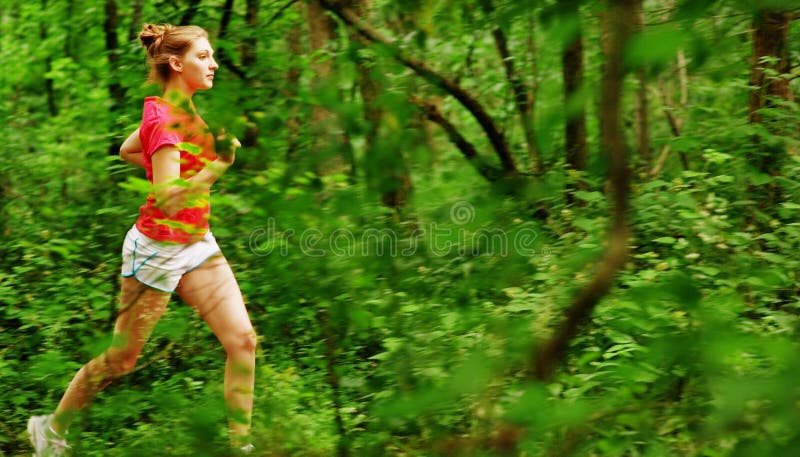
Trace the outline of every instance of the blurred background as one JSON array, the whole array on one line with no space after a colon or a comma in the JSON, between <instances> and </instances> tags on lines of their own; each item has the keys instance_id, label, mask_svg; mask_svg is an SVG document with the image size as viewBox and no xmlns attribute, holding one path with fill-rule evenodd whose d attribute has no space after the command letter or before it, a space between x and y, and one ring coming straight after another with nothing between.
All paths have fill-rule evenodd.
<instances>
[{"instance_id":1,"label":"blurred background","mask_svg":"<svg viewBox=\"0 0 800 457\"><path fill-rule=\"evenodd\" d=\"M209 31L219 64L214 89L194 96L198 110L212 128L224 127L243 141L235 164L213 189L211 226L239 281L260 338L254 428L257 456L791 456L800 444L800 351L798 347L800 236L799 142L800 6L791 1L695 0L237 0L0 0L0 192L0 455L30 455L24 424L29 416L52 410L75 370L107 346L116 312L121 243L149 189L143 171L118 160L119 145L139 124L144 96L158 94L158 88L145 84L147 65L136 35L144 22L200 25ZM225 353L202 321L175 297L134 372L105 391L76 423L69 439L80 456L222 456L227 442L221 384Z\"/></svg>"}]
</instances>

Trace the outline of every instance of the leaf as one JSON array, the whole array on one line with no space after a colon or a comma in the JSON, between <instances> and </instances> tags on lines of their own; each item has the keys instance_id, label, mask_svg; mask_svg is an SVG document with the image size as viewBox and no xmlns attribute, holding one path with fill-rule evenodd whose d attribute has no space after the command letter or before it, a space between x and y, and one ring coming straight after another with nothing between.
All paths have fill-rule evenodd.
<instances>
[{"instance_id":1,"label":"leaf","mask_svg":"<svg viewBox=\"0 0 800 457\"><path fill-rule=\"evenodd\" d=\"M643 33L639 34L633 37L627 47L625 55L625 63L629 68L647 65L657 65L664 64L672 60L680 48L684 47L688 39L688 34L680 30L670 27L654 27Z\"/></svg>"},{"instance_id":2,"label":"leaf","mask_svg":"<svg viewBox=\"0 0 800 457\"><path fill-rule=\"evenodd\" d=\"M198 145L192 143L186 142L181 142L175 145L179 150L188 152L193 155L198 155L202 153L202 147ZM220 150L226 149L225 145L220 146ZM228 143L232 140L228 139Z\"/></svg>"},{"instance_id":3,"label":"leaf","mask_svg":"<svg viewBox=\"0 0 800 457\"><path fill-rule=\"evenodd\" d=\"M674 244L678 241L677 240L676 238L667 236L668 237L660 237L653 240L655 242L663 244Z\"/></svg>"},{"instance_id":4,"label":"leaf","mask_svg":"<svg viewBox=\"0 0 800 457\"><path fill-rule=\"evenodd\" d=\"M589 203L594 203L606 200L602 193L595 191L576 191L574 194L577 198Z\"/></svg>"}]
</instances>

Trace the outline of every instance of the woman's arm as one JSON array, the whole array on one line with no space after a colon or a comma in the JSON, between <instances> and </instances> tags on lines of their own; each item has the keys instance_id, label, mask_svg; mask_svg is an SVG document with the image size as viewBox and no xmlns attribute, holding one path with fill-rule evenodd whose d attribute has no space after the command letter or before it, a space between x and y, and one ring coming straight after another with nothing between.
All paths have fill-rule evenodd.
<instances>
[{"instance_id":1,"label":"woman's arm","mask_svg":"<svg viewBox=\"0 0 800 457\"><path fill-rule=\"evenodd\" d=\"M175 146L164 146L154 153L152 159L153 183L155 196L157 205L165 215L171 216L186 206L188 199L200 189L210 188L216 181L228 168L233 163L235 147L229 154L220 154L217 159L209 163L199 172L190 178L184 180L180 178L180 152ZM234 145L238 145L238 140L234 139Z\"/></svg>"},{"instance_id":2,"label":"woman's arm","mask_svg":"<svg viewBox=\"0 0 800 457\"><path fill-rule=\"evenodd\" d=\"M137 128L123 143L120 149L120 158L136 166L144 168L145 167L143 158L141 142L139 136L139 128Z\"/></svg>"}]
</instances>

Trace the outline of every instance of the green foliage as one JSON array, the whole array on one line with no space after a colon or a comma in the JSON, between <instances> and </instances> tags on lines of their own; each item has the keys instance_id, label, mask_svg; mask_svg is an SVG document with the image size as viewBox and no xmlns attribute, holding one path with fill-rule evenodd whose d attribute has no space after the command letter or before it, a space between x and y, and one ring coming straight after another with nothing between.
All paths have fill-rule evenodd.
<instances>
[{"instance_id":1,"label":"green foliage","mask_svg":"<svg viewBox=\"0 0 800 457\"><path fill-rule=\"evenodd\" d=\"M547 382L530 381L531 353L554 332L576 291L591 278L606 241L609 207L595 106L601 69L599 2L582 2L579 17L563 17L562 2L494 2L494 14L486 15L476 1L380 2L369 21L399 39L397 45L453 77L478 98L508 135L518 162L527 161L512 93L490 34L498 26L507 34L517 68L528 85L535 84L537 142L548 168L516 193L502 192L481 178L434 127L424 125L407 96L442 97L442 110L482 154L490 155L490 142L458 104L413 76L383 48L352 44L344 32L327 56L335 66L335 76L323 84L312 85L311 55L291 55L284 38L305 19L301 11L262 2L258 30L247 27L243 2L237 2L227 36L215 44L228 55L211 92L194 98L205 119L242 139L255 130L255 140L238 151L236 164L213 189L211 226L235 272L260 339L253 433L259 456L377 456L496 455L493 444L509 428L520 427L517 455L760 456L791 454L799 443L798 272L800 268L798 108L788 101L762 110L764 125L747 124L749 2L678 2L678 10L665 12L661 2L645 2L649 27L629 45L626 63L632 68L643 65L677 95L674 55L682 49L689 59L688 104L672 111L683 119L682 135L674 137L663 117L660 93L651 86L650 124L654 150L672 149L659 176L635 175L632 198L632 237L629 263L569 348L556 376ZM28 416L52 410L76 369L107 346L117 309L120 243L149 187L142 172L106 155L110 145L137 126L142 97L158 90L142 85L146 69L138 43L122 40L117 76L126 91L127 105L111 111L102 9L88 1L39 3L7 1L0 10L0 55L8 65L0 86L0 126L5 152L0 159L0 386L0 455L30 455L23 429ZM222 380L225 354L203 322L176 298L146 347L136 371L101 394L75 425L69 438L79 456L227 455ZM586 73L582 95L568 103L586 102L590 167L580 172L563 170L562 46L579 28L584 35ZM349 141L325 144L331 154L351 153L356 171L317 174L314 106L328 107ZM375 103L385 113L371 152L366 145L370 127L359 92L357 63L367 61L383 90ZM400 211L381 205L380 197L405 170L414 189ZM145 3L142 17L154 22L178 21L187 6L180 2ZM785 150L775 176L756 171L746 158ZM202 1L194 21L216 31L222 2ZM228 65L242 65L242 41L256 39L256 63L238 80ZM131 29L132 5L120 2L120 39ZM635 81L626 82L625 123L632 125ZM51 81L58 113L49 112L46 81ZM800 53L795 26L790 43L792 59ZM297 88L285 76L295 65L299 70ZM535 56L524 51L530 37L536 40Z\"/></svg>"}]
</instances>

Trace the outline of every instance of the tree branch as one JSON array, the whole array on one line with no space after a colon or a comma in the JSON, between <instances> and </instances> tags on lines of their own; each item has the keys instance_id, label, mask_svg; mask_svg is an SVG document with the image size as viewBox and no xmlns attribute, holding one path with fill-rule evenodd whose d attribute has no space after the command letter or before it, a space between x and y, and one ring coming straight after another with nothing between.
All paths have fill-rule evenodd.
<instances>
[{"instance_id":1,"label":"tree branch","mask_svg":"<svg viewBox=\"0 0 800 457\"><path fill-rule=\"evenodd\" d=\"M493 167L483 161L473 144L468 141L458 130L441 112L435 104L418 97L411 97L409 101L418 106L429 120L441 126L446 133L451 142L456 145L463 155L475 168L479 174L491 182L498 180L503 174L502 170Z\"/></svg>"},{"instance_id":2,"label":"tree branch","mask_svg":"<svg viewBox=\"0 0 800 457\"><path fill-rule=\"evenodd\" d=\"M532 109L532 100L522 80L516 70L514 63L514 59L509 50L507 38L501 27L497 26L492 31L493 38L504 67L507 79L513 91L515 104L519 113L522 126L525 136L528 154L533 166L533 171L540 171L542 168L542 163L536 147L536 139L533 120ZM495 9L491 0L480 0L481 7L487 15L491 15L495 14Z\"/></svg>"},{"instance_id":3,"label":"tree branch","mask_svg":"<svg viewBox=\"0 0 800 457\"><path fill-rule=\"evenodd\" d=\"M393 41L365 23L349 8L343 7L333 0L318 0L322 6L335 14L348 25L354 28L363 36L370 41L384 45L391 53L394 58L411 69L430 83L456 98L476 119L486 133L502 164L504 173L510 175L519 173L516 166L504 134L498 128L481 104L471 95L453 80L439 73L422 61L406 55Z\"/></svg>"},{"instance_id":4,"label":"tree branch","mask_svg":"<svg viewBox=\"0 0 800 457\"><path fill-rule=\"evenodd\" d=\"M198 11L201 0L190 0L187 8L184 12L180 20L179 25L189 25Z\"/></svg>"},{"instance_id":5,"label":"tree branch","mask_svg":"<svg viewBox=\"0 0 800 457\"><path fill-rule=\"evenodd\" d=\"M263 28L269 28L275 21L281 17L283 13L293 5L300 0L289 0L286 4L281 7L278 11L274 13L271 17L266 23Z\"/></svg>"},{"instance_id":6,"label":"tree branch","mask_svg":"<svg viewBox=\"0 0 800 457\"><path fill-rule=\"evenodd\" d=\"M661 95L663 105L662 109L667 119L672 134L674 138L680 137L683 123L682 119L675 116L670 98L666 90L663 80L659 80L659 91ZM680 89L680 108L685 111L688 101L688 77L686 67L686 60L683 51L679 50L677 54L677 60ZM663 149L652 169L650 170L649 175L652 178L656 177L662 170L671 148L668 143ZM684 171L689 169L688 158L684 152L680 152L681 161Z\"/></svg>"}]
</instances>

